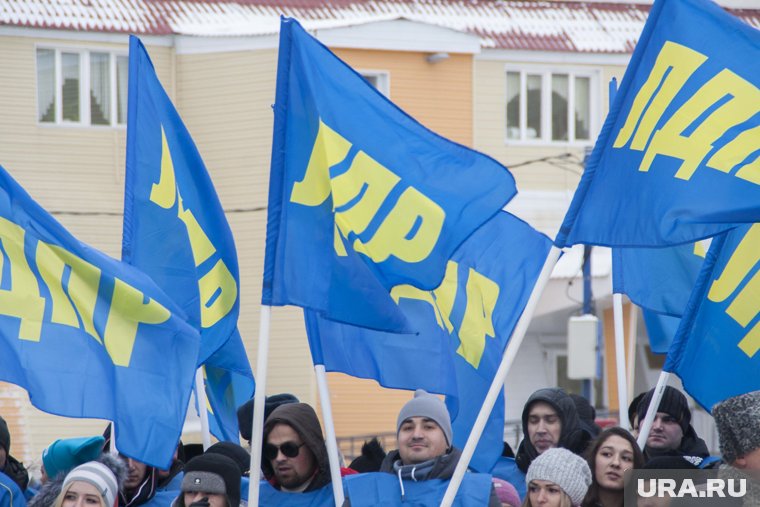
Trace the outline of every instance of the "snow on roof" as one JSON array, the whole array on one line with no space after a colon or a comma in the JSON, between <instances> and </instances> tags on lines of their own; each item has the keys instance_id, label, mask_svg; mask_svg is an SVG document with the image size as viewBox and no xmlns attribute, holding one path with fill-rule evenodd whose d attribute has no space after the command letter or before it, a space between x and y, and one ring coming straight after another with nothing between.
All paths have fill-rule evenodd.
<instances>
[{"instance_id":1,"label":"snow on roof","mask_svg":"<svg viewBox=\"0 0 760 507\"><path fill-rule=\"evenodd\" d=\"M650 5L587 1L438 0L70 0L0 0L0 24L35 28L127 33L142 35L252 36L277 34L280 15L295 17L309 30L341 27L391 19L407 19L478 35L486 48L579 52L630 53L633 48L650 9ZM736 9L734 13L753 26L760 28L760 9Z\"/></svg>"}]
</instances>

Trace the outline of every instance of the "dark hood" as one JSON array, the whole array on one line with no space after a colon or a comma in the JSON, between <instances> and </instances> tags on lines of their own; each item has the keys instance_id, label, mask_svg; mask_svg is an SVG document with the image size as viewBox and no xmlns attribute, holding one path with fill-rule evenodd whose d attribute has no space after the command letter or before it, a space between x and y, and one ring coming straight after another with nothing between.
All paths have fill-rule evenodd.
<instances>
[{"instance_id":1,"label":"dark hood","mask_svg":"<svg viewBox=\"0 0 760 507\"><path fill-rule=\"evenodd\" d=\"M263 433L263 441L266 442L269 434L276 424L286 424L293 428L301 437L306 446L310 449L315 457L318 468L316 475L305 492L316 490L331 482L327 450L319 421L313 407L304 403L287 403L277 407L266 420ZM268 460L262 458L262 468L267 478L273 478L273 470Z\"/></svg>"},{"instance_id":2,"label":"dark hood","mask_svg":"<svg viewBox=\"0 0 760 507\"><path fill-rule=\"evenodd\" d=\"M29 482L28 472L22 463L10 455L7 455L5 467L1 471L16 483L22 491L25 491Z\"/></svg>"},{"instance_id":3,"label":"dark hood","mask_svg":"<svg viewBox=\"0 0 760 507\"><path fill-rule=\"evenodd\" d=\"M567 449L576 454L582 455L592 437L590 433L582 427L577 413L575 404L570 396L560 388L546 388L539 390L532 394L526 403L522 415L523 439L518 449L515 459L518 468L525 473L533 460L538 456L538 452L528 438L528 417L530 409L535 402L544 402L552 406L559 416L561 421L561 431L558 446Z\"/></svg>"}]
</instances>

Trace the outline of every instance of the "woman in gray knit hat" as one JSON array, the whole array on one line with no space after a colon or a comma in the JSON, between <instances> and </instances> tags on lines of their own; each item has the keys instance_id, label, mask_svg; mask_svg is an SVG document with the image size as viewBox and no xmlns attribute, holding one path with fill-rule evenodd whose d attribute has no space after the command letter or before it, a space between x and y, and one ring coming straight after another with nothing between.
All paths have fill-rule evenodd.
<instances>
[{"instance_id":1,"label":"woman in gray knit hat","mask_svg":"<svg viewBox=\"0 0 760 507\"><path fill-rule=\"evenodd\" d=\"M563 448L551 448L539 455L531 464L526 475L526 481L528 492L522 507L572 507L580 505L591 483L591 472L586 462L579 456Z\"/></svg>"}]
</instances>

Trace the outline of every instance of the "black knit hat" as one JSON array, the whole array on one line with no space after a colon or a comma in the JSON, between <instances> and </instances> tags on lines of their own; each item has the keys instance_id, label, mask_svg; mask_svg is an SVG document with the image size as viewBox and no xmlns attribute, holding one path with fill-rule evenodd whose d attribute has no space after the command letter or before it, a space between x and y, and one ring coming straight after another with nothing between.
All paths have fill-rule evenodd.
<instances>
[{"instance_id":1,"label":"black knit hat","mask_svg":"<svg viewBox=\"0 0 760 507\"><path fill-rule=\"evenodd\" d=\"M4 448L7 454L10 454L10 449L11 439L7 423L1 416L0 419L0 447Z\"/></svg>"},{"instance_id":2,"label":"black knit hat","mask_svg":"<svg viewBox=\"0 0 760 507\"><path fill-rule=\"evenodd\" d=\"M638 408L640 403L642 399L646 394L646 392L642 392L635 396L629 405L628 410L628 416L630 427L633 428L635 427L634 420L637 415Z\"/></svg>"},{"instance_id":3,"label":"black knit hat","mask_svg":"<svg viewBox=\"0 0 760 507\"><path fill-rule=\"evenodd\" d=\"M240 434L243 439L250 442L252 438L251 432L252 430L253 408L254 399L252 398L242 405L237 410L237 416ZM264 422L274 410L274 409L283 404L292 403L299 403L298 397L288 393L281 393L265 397Z\"/></svg>"},{"instance_id":4,"label":"black knit hat","mask_svg":"<svg viewBox=\"0 0 760 507\"><path fill-rule=\"evenodd\" d=\"M691 413L685 395L675 388L670 386L666 386L657 411L665 413L676 419L685 435L690 425ZM648 391L638 404L637 411L640 423L644 420L648 408L654 393L654 389Z\"/></svg>"},{"instance_id":5,"label":"black knit hat","mask_svg":"<svg viewBox=\"0 0 760 507\"><path fill-rule=\"evenodd\" d=\"M207 449L205 453L217 453L231 458L238 466L241 469L242 475L247 475L250 468L250 454L241 446L231 442L222 441L214 444Z\"/></svg>"},{"instance_id":6,"label":"black knit hat","mask_svg":"<svg viewBox=\"0 0 760 507\"><path fill-rule=\"evenodd\" d=\"M211 453L194 457L184 466L184 475L181 485L181 492L178 503L179 507L185 507L183 493L197 491L225 495L228 502L228 507L238 507L240 503L241 489L241 471L237 464L229 457L216 453Z\"/></svg>"}]
</instances>

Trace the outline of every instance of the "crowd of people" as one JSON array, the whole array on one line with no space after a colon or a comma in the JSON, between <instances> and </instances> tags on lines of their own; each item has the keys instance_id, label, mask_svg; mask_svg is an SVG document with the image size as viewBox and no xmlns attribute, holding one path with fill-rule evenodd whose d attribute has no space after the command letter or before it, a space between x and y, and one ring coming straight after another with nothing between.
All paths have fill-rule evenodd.
<instances>
[{"instance_id":1,"label":"crowd of people","mask_svg":"<svg viewBox=\"0 0 760 507\"><path fill-rule=\"evenodd\" d=\"M691 413L685 396L674 387L666 387L643 450L635 438L653 395L653 390L636 397L629 408L630 430L615 426L603 429L596 425L594 409L584 398L568 394L559 388L540 389L529 398L522 412L523 439L515 452L505 443L502 455L490 474L466 473L459 492L468 499L465 505L528 507L623 507L629 471L640 469L711 470L716 478L748 478L750 491L732 505L760 505L760 492L752 479L760 478L760 391L740 395L721 402L711 410L719 433L721 456L712 456L691 425ZM189 459L181 442L169 469L163 471L122 455L109 453L109 430L102 436L55 440L42 453L40 478L31 480L23 464L11 456L11 436L5 420L0 417L0 507L235 507L248 505L250 455L243 446L221 441ZM435 498L429 487L450 481L462 452L454 446L450 414L440 398L420 390L399 411L396 426L396 449L386 452L376 439L364 444L361 455L341 470L347 506L394 505L406 497ZM327 448L315 409L286 393L267 397L263 437L260 505L288 505L289 495L320 494L333 501ZM252 400L238 409L242 438L250 443Z\"/></svg>"}]
</instances>

